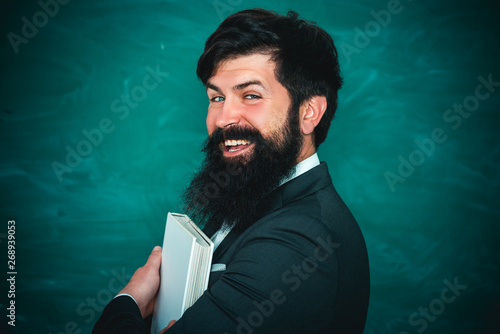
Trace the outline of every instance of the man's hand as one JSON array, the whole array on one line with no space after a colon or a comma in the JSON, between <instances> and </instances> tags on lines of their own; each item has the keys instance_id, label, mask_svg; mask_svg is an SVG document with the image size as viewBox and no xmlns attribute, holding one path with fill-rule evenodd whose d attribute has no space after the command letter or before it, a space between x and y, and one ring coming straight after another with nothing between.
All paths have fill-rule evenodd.
<instances>
[{"instance_id":1,"label":"man's hand","mask_svg":"<svg viewBox=\"0 0 500 334\"><path fill-rule=\"evenodd\" d=\"M161 330L159 334L163 334L171 327L176 323L176 320L171 320L166 328L165 327L162 331Z\"/></svg>"},{"instance_id":2,"label":"man's hand","mask_svg":"<svg viewBox=\"0 0 500 334\"><path fill-rule=\"evenodd\" d=\"M153 250L148 259L146 264L138 269L136 271L128 283L119 293L125 293L131 295L136 301L139 307L142 317L145 318L153 313L154 304L160 283L160 276L159 272L161 261L161 246L156 246Z\"/></svg>"}]
</instances>

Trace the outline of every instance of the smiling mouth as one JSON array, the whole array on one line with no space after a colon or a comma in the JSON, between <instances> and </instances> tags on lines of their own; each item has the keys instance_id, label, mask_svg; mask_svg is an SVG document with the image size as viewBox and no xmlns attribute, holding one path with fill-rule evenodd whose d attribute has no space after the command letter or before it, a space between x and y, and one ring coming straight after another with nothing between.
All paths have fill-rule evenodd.
<instances>
[{"instance_id":1,"label":"smiling mouth","mask_svg":"<svg viewBox=\"0 0 500 334\"><path fill-rule=\"evenodd\" d=\"M230 140L228 139L224 141L224 151L225 155L227 155L232 156L237 155L245 151L254 144L250 141L246 139Z\"/></svg>"}]
</instances>

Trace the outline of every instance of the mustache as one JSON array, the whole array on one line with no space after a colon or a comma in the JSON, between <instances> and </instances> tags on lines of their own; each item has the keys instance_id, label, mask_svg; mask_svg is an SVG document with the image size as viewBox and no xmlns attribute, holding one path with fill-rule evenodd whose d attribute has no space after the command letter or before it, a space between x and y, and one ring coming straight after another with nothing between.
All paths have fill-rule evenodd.
<instances>
[{"instance_id":1,"label":"mustache","mask_svg":"<svg viewBox=\"0 0 500 334\"><path fill-rule=\"evenodd\" d=\"M209 138L210 142L216 145L227 140L232 140L245 139L251 142L264 142L266 141L258 130L253 128L242 126L231 126L227 128L217 128L212 134Z\"/></svg>"}]
</instances>

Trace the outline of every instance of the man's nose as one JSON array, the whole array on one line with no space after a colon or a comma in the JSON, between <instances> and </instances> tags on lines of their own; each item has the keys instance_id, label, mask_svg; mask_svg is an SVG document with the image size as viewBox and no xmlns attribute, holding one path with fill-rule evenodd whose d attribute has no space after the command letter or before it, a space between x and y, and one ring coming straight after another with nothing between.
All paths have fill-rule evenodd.
<instances>
[{"instance_id":1,"label":"man's nose","mask_svg":"<svg viewBox=\"0 0 500 334\"><path fill-rule=\"evenodd\" d=\"M241 121L240 114L240 106L238 102L233 99L226 98L222 107L219 112L217 116L216 123L217 127L222 128L229 126L230 125L237 124Z\"/></svg>"}]
</instances>

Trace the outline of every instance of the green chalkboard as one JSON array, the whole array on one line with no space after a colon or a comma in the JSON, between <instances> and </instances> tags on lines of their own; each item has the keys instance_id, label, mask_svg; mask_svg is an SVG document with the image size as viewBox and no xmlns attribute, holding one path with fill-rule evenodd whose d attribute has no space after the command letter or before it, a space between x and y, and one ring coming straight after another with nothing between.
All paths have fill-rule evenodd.
<instances>
[{"instance_id":1,"label":"green chalkboard","mask_svg":"<svg viewBox=\"0 0 500 334\"><path fill-rule=\"evenodd\" d=\"M345 83L340 93L338 111L327 139L319 151L320 159L328 162L335 185L357 219L365 235L370 257L372 290L366 333L493 333L499 330L500 296L499 202L500 172L500 7L497 1L365 0L358 1L210 0L203 1L117 0L88 1L36 0L30 1L3 1L0 7L1 18L0 105L0 249L3 275L0 294L1 333L89 333L102 308L124 284L156 244L161 244L167 211L179 211L179 194L201 161L200 145L206 136L205 120L207 101L203 86L196 79L195 66L207 37L227 15L246 8L263 7L284 13L291 8L323 27L336 39ZM8 235L15 236L15 268L8 269ZM15 299L15 327L9 325L10 302Z\"/></svg>"}]
</instances>

